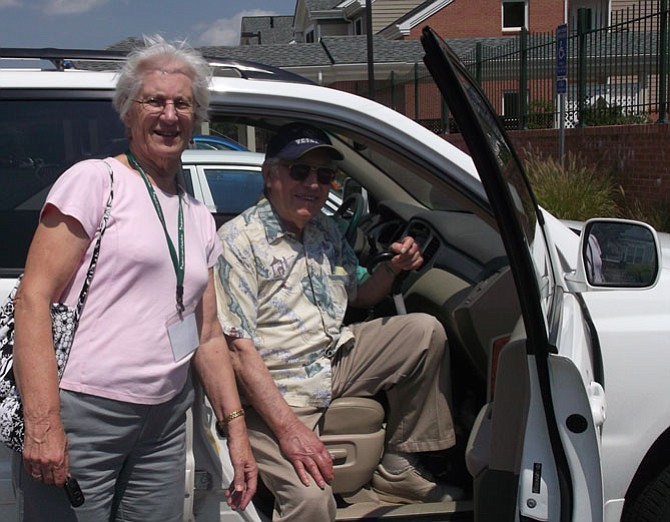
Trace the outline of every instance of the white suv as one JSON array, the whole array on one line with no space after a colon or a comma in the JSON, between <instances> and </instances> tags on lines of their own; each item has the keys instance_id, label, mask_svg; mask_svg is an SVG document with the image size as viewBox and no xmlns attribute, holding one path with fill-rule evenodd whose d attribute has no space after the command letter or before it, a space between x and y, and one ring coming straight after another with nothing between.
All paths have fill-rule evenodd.
<instances>
[{"instance_id":1,"label":"white suv","mask_svg":"<svg viewBox=\"0 0 670 522\"><path fill-rule=\"evenodd\" d=\"M231 64L232 75L214 77L209 120L239 127L241 135L263 137L288 121L301 120L324 127L345 158L341 166L343 207L338 211L364 267L373 262L396 237L410 233L421 243L426 264L403 281L396 296L371 311L352 311L352 316L389 314L400 308L434 314L445 326L450 342L454 410L460 441L454 449L432 455L426 463L436 474L467 489L465 501L403 506L380 503L366 485L384 447L384 413L381 404L370 400L336 401L327 414L322 436L335 460L339 519L526 521L664 521L670 510L670 414L667 340L670 336L670 274L656 232L645 224L618 220L587 221L580 237L536 204L519 162L489 105L445 45L427 28L423 34L426 60L472 155L468 156L422 126L373 101L305 82L256 65ZM59 71L0 71L0 235L0 294L4 295L22 269L25 255L45 192L63 169L77 160L123 151L123 131L111 107L115 74L74 69ZM226 507L222 494L232 474L224 443L214 431L208 403L199 395L190 418L185 520L269 520L273 501L261 490L248 510L237 514ZM14 521L8 459L0 460L0 518ZM588 245L597 240L603 253L596 259Z\"/></svg>"}]
</instances>

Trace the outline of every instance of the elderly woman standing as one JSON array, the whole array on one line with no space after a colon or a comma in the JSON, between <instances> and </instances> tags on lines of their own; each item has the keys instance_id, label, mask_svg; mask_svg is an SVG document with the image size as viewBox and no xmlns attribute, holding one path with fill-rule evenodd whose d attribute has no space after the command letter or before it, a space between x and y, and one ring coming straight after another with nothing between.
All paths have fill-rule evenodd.
<instances>
[{"instance_id":1,"label":"elderly woman standing","mask_svg":"<svg viewBox=\"0 0 670 522\"><path fill-rule=\"evenodd\" d=\"M107 160L85 160L71 167L54 185L45 204L26 262L25 273L16 301L15 373L23 400L26 432L24 452L15 459L14 479L22 500L23 520L149 521L182 521L185 471L185 417L194 395L188 376L192 362L218 419L227 423L229 449L236 475L228 491L228 505L244 510L255 491L257 471L248 440L226 342L217 320L212 269L221 251L213 219L205 207L187 194L177 183L182 151L186 148L196 124L204 118L208 104L209 68L201 56L186 46L172 46L157 36L129 56L119 77L114 103L128 131L129 151ZM98 263L64 374L59 384L55 365L49 310L50 302L76 303L93 250L92 239L102 217L111 183L108 165L113 172L113 200L110 220L102 240ZM61 487L69 475L76 477L86 498L84 505L73 509Z\"/></svg>"}]
</instances>

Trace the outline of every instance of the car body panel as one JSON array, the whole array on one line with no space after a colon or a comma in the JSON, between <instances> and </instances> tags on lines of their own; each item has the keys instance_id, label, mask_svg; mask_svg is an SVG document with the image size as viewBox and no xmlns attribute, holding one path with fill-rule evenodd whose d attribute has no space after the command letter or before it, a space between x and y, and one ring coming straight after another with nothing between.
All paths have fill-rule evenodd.
<instances>
[{"instance_id":1,"label":"car body panel","mask_svg":"<svg viewBox=\"0 0 670 522\"><path fill-rule=\"evenodd\" d=\"M609 508L619 513L638 464L652 445L668 428L667 420L670 415L670 406L664 398L670 394L670 386L665 365L658 363L666 356L670 329L664 310L670 309L670 288L667 283L667 277L662 277L654 291L626 291L625 306L614 306L618 291L592 291L584 294L602 345L608 347L603 353L608 407L607 418L603 428L603 473L609 478L605 483L605 497L609 502ZM608 516L606 520L618 520L616 515ZM649 420L643 423L634 421L641 418Z\"/></svg>"},{"instance_id":2,"label":"car body panel","mask_svg":"<svg viewBox=\"0 0 670 522\"><path fill-rule=\"evenodd\" d=\"M609 522L620 520L625 499L637 470L651 447L667 437L670 404L652 397L665 397L670 391L670 383L665 376L664 366L657 363L665 357L667 341L670 336L670 324L664 319L666 310L670 309L670 289L667 284L670 271L670 237L664 233L658 233L661 267L658 281L650 288L630 289L584 286L585 290L581 295L589 310L602 346L607 347L603 352L603 365L606 378L604 385L607 395L607 418L602 429L602 446L603 474L607 479L604 484L604 492L606 501L604 519ZM584 227L583 222L566 222L573 231L580 233ZM649 419L643 423L632 421L631 412L635 412L635 418ZM613 306L614 302L625 302L625 306Z\"/></svg>"}]
</instances>

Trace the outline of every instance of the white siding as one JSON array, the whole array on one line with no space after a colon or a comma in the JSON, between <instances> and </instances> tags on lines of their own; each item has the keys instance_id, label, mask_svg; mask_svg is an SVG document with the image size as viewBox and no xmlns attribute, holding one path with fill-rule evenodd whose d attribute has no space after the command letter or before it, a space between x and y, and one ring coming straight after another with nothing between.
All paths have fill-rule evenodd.
<instances>
[{"instance_id":1,"label":"white siding","mask_svg":"<svg viewBox=\"0 0 670 522\"><path fill-rule=\"evenodd\" d=\"M377 33L389 25L395 22L416 7L424 2L420 0L375 0L372 5L373 16L373 33Z\"/></svg>"},{"instance_id":2,"label":"white siding","mask_svg":"<svg viewBox=\"0 0 670 522\"><path fill-rule=\"evenodd\" d=\"M639 4L639 0L611 0L611 8L612 12L623 9Z\"/></svg>"}]
</instances>

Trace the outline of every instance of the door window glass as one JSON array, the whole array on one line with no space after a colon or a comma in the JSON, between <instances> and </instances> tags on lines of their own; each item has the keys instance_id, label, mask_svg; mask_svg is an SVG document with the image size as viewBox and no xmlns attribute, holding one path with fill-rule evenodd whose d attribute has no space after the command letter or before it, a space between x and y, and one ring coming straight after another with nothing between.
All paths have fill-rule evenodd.
<instances>
[{"instance_id":1,"label":"door window glass","mask_svg":"<svg viewBox=\"0 0 670 522\"><path fill-rule=\"evenodd\" d=\"M123 127L109 100L39 100L10 100L0 101L0 235L3 239L3 247L0 251L0 268L19 269L23 267L28 248L38 220L39 212L54 181L69 167L77 161L90 158L102 158L122 152L126 146Z\"/></svg>"},{"instance_id":2,"label":"door window glass","mask_svg":"<svg viewBox=\"0 0 670 522\"><path fill-rule=\"evenodd\" d=\"M231 214L237 214L252 206L258 201L263 189L263 178L259 171L255 170L205 168L205 174L216 208L216 213Z\"/></svg>"}]
</instances>

